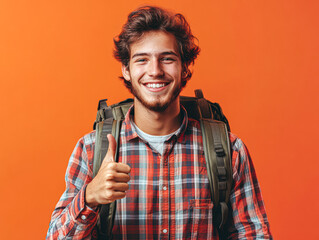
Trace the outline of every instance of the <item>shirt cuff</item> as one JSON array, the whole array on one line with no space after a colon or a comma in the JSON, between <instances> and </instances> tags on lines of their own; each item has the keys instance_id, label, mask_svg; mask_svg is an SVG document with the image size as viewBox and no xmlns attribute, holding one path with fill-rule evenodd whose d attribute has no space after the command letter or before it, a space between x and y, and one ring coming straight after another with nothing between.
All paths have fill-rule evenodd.
<instances>
[{"instance_id":1,"label":"shirt cuff","mask_svg":"<svg viewBox=\"0 0 319 240\"><path fill-rule=\"evenodd\" d=\"M72 209L71 213L73 218L77 221L84 224L93 223L97 221L98 212L98 208L94 209L93 209L86 205L85 200L85 194L87 185L85 185L78 193L76 197L74 199L74 203L73 201L74 206Z\"/></svg>"}]
</instances>

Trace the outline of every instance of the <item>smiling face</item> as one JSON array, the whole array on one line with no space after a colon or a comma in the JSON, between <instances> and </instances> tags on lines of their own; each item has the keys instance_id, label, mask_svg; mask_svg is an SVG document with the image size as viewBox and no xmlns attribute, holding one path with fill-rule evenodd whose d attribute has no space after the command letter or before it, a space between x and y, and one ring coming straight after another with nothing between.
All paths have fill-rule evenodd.
<instances>
[{"instance_id":1,"label":"smiling face","mask_svg":"<svg viewBox=\"0 0 319 240\"><path fill-rule=\"evenodd\" d=\"M122 70L123 76L127 81L131 81L132 87L132 93L135 98L135 105L140 105L152 111L158 112L162 112L164 111L173 104L178 104L179 99L178 97L181 90L181 81L182 65L175 37L172 34L161 31L151 31L149 32L145 32L139 40L131 44L130 49L130 61L128 67L122 66Z\"/></svg>"}]
</instances>

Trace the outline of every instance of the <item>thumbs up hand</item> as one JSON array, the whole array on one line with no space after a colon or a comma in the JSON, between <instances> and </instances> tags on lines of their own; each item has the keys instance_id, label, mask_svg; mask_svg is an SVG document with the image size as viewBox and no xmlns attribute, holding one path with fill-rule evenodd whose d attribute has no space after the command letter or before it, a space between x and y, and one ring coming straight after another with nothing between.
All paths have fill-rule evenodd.
<instances>
[{"instance_id":1,"label":"thumbs up hand","mask_svg":"<svg viewBox=\"0 0 319 240\"><path fill-rule=\"evenodd\" d=\"M107 204L112 202L118 199L124 198L129 187L128 183L130 179L129 173L131 169L127 164L122 163L118 163L114 161L116 150L116 141L114 137L109 133L107 136L109 142L109 146L108 151L95 178L87 185L85 197L86 204L90 207L93 208L97 207L100 204Z\"/></svg>"},{"instance_id":2,"label":"thumbs up hand","mask_svg":"<svg viewBox=\"0 0 319 240\"><path fill-rule=\"evenodd\" d=\"M104 163L105 165L105 162L110 162L114 161L115 156L116 152L116 146L117 144L115 139L113 135L109 134L107 136L109 144L109 147L106 155L102 163L102 167Z\"/></svg>"}]
</instances>

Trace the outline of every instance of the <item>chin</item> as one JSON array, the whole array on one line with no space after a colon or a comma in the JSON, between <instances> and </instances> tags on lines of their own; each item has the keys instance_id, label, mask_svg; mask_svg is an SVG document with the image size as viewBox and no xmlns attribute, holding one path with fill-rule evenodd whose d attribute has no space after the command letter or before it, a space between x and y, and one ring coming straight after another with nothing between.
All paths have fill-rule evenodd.
<instances>
[{"instance_id":1,"label":"chin","mask_svg":"<svg viewBox=\"0 0 319 240\"><path fill-rule=\"evenodd\" d=\"M170 105L174 104L175 101L178 97L181 91L182 90L180 86L177 86L170 91L164 96L157 96L159 97L149 96L149 98L148 98L146 93L143 94L139 91L133 87L132 88L132 93L137 100L146 108L152 111L157 112L164 112L168 109Z\"/></svg>"},{"instance_id":2,"label":"chin","mask_svg":"<svg viewBox=\"0 0 319 240\"><path fill-rule=\"evenodd\" d=\"M169 107L170 103L163 103L165 104L160 103L158 104L154 104L146 106L149 110L156 112L165 112L165 110Z\"/></svg>"}]
</instances>

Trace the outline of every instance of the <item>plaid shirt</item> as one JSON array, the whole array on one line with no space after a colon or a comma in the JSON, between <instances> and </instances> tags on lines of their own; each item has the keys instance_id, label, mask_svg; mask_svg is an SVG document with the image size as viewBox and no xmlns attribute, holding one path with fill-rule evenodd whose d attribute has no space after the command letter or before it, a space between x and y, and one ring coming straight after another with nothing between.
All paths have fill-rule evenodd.
<instances>
[{"instance_id":1,"label":"plaid shirt","mask_svg":"<svg viewBox=\"0 0 319 240\"><path fill-rule=\"evenodd\" d=\"M219 239L217 228L213 224L213 215L211 197L203 148L203 142L199 122L188 118L185 112L181 129L178 134L171 137L164 143L164 155L160 154L155 150L144 140L139 137L131 123L132 110L130 110L123 122L120 137L119 161L128 164L131 168L129 189L125 198L117 201L117 207L113 232L113 239ZM66 189L54 210L47 235L47 239L96 239L97 232L95 227L99 213L85 205L85 190L88 183L92 180L92 176L95 136L94 130L80 139L75 148L70 159L66 174ZM266 214L259 186L253 165L246 148L241 140L234 135L230 133L230 138L232 150L233 184L230 199L232 210L232 215L227 226L230 239L272 239Z\"/></svg>"}]
</instances>

